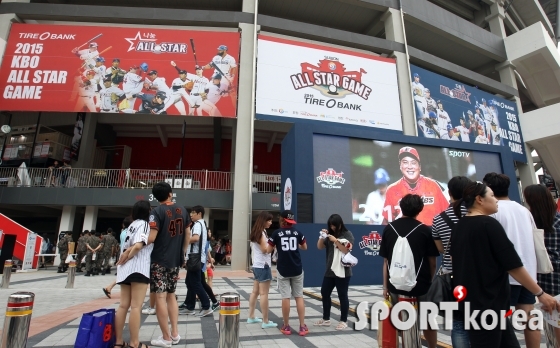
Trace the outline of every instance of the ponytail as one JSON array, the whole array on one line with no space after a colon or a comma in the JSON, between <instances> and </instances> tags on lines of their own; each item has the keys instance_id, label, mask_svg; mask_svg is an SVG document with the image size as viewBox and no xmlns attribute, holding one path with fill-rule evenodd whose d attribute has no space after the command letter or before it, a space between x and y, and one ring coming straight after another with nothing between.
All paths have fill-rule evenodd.
<instances>
[{"instance_id":1,"label":"ponytail","mask_svg":"<svg viewBox=\"0 0 560 348\"><path fill-rule=\"evenodd\" d=\"M462 217L461 206L464 205L464 200L462 197L461 199L454 201L452 207L453 205L453 209L454 213L458 219L461 219Z\"/></svg>"}]
</instances>

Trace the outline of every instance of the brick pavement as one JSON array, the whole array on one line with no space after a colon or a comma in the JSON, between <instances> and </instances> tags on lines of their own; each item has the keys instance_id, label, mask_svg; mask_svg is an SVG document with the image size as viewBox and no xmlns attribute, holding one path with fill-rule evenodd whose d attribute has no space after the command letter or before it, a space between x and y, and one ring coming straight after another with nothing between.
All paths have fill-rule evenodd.
<instances>
[{"instance_id":1,"label":"brick pavement","mask_svg":"<svg viewBox=\"0 0 560 348\"><path fill-rule=\"evenodd\" d=\"M113 280L114 276L103 276L87 277L77 274L74 289L65 289L66 275L56 274L56 270L42 270L37 272L13 274L10 289L0 290L0 303L6 303L9 295L17 291L31 291L36 293L35 304L27 347L73 347L74 342L82 313L101 308L117 308L119 299L118 286L113 290L112 299L107 299L100 289ZM286 347L340 347L351 342L351 347L377 347L376 331L353 331L353 318L349 318L349 328L343 331L335 331L340 312L333 306L331 319L332 323L331 327L313 327L312 323L322 317L322 306L320 301L315 298L320 295L320 288L307 288L306 292L316 296L305 298L306 310L306 322L311 332L305 337L298 336L296 332L289 336L285 336L277 329L261 329L259 324L247 324L249 295L253 284L251 274L243 271L231 271L226 268L220 268L215 272L214 288L216 294L233 291L240 293L242 303L240 331L240 347L269 347L273 348ZM182 338L177 348L216 348L218 341L218 312L211 316L201 318L181 315L179 319L179 327ZM349 294L352 309L360 301L374 302L381 299L381 289L377 286L351 286ZM160 335L156 317L143 315L140 339L146 343ZM270 319L281 325L281 299L273 281L269 297L270 307ZM438 335L442 347L450 346L449 332L441 330ZM181 302L187 293L184 281L180 281L177 292ZM293 308L290 314L291 327L299 327L293 300ZM519 342L524 346L522 333L518 333ZM332 300L337 300L335 290ZM0 317L0 326L4 319ZM127 336L125 327L125 341Z\"/></svg>"}]
</instances>

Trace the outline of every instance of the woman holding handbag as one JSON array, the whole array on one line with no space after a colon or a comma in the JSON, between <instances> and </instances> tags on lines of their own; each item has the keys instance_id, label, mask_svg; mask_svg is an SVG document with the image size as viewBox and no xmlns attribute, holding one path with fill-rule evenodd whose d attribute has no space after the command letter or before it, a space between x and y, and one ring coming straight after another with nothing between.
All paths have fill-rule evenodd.
<instances>
[{"instance_id":1,"label":"woman holding handbag","mask_svg":"<svg viewBox=\"0 0 560 348\"><path fill-rule=\"evenodd\" d=\"M115 347L148 348L145 344L139 342L139 337L141 310L144 300L150 279L150 263L151 253L153 249L153 243L148 245L148 240L150 229L148 222L150 214L150 205L148 201L139 201L134 204L132 211L132 215L133 221L128 228L124 244L121 247L121 255L117 264L117 283L121 288L121 297L120 304L115 317L116 342ZM123 341L123 332L127 313L130 307L130 313L129 322L130 340L129 344Z\"/></svg>"},{"instance_id":2,"label":"woman holding handbag","mask_svg":"<svg viewBox=\"0 0 560 348\"><path fill-rule=\"evenodd\" d=\"M341 217L337 214L332 214L327 221L327 229L320 230L320 235L316 246L320 250L326 249L326 270L321 288L321 292L323 307L323 318L313 324L316 326L330 326L331 293L336 287L340 302L341 318L335 330L343 330L348 327L347 322L349 307L348 291L350 279L352 275L352 271L350 267L341 267L341 259L335 259L335 254L347 254L352 248L354 242L354 238L352 234L345 226ZM335 270L340 267L344 268L342 274L335 274ZM335 253L335 249L339 249L340 253Z\"/></svg>"},{"instance_id":3,"label":"woman holding handbag","mask_svg":"<svg viewBox=\"0 0 560 348\"><path fill-rule=\"evenodd\" d=\"M523 193L527 204L535 222L536 228L544 230L544 243L549 257L553 267L553 272L546 274L537 274L538 283L546 293L554 295L560 294L560 214L556 208L556 204L550 192L545 186L539 185L530 185L525 188ZM555 339L560 342L560 329L554 328Z\"/></svg>"}]
</instances>

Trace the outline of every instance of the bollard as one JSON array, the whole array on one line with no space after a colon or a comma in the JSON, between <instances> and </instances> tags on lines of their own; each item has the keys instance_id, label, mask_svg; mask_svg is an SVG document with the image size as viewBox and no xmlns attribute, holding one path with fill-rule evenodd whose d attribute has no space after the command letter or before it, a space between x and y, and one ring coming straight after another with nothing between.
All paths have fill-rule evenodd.
<instances>
[{"instance_id":1,"label":"bollard","mask_svg":"<svg viewBox=\"0 0 560 348\"><path fill-rule=\"evenodd\" d=\"M401 331L402 337L402 346L408 348L421 348L422 346L420 333L418 320L409 330ZM399 295L398 301L402 302L406 301L412 304L417 311L418 309L418 303L416 297L412 297L403 295ZM408 312L402 310L400 314L403 322L407 321L409 319Z\"/></svg>"},{"instance_id":2,"label":"bollard","mask_svg":"<svg viewBox=\"0 0 560 348\"><path fill-rule=\"evenodd\" d=\"M73 260L69 262L68 274L67 279L67 283L65 287L66 288L70 288L70 289L74 287L74 283L76 271L76 261Z\"/></svg>"},{"instance_id":3,"label":"bollard","mask_svg":"<svg viewBox=\"0 0 560 348\"><path fill-rule=\"evenodd\" d=\"M4 289L8 289L9 287L11 277L12 265L13 265L12 260L6 260L4 264L3 274L2 279L2 283L0 287L0 288Z\"/></svg>"},{"instance_id":4,"label":"bollard","mask_svg":"<svg viewBox=\"0 0 560 348\"><path fill-rule=\"evenodd\" d=\"M230 292L222 294L220 298L219 334L219 339L218 348L237 348L239 345L239 334L240 312L240 298L239 294Z\"/></svg>"},{"instance_id":5,"label":"bollard","mask_svg":"<svg viewBox=\"0 0 560 348\"><path fill-rule=\"evenodd\" d=\"M34 293L28 292L17 292L9 296L7 305L0 347L7 348L17 348L26 347L34 300Z\"/></svg>"}]
</instances>

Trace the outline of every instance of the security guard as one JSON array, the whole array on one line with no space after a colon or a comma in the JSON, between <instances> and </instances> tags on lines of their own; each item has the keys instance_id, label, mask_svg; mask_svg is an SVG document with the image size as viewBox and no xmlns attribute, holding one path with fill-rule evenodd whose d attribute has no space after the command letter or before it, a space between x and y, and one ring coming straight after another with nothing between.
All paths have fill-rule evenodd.
<instances>
[{"instance_id":1,"label":"security guard","mask_svg":"<svg viewBox=\"0 0 560 348\"><path fill-rule=\"evenodd\" d=\"M86 243L87 235L90 233L87 230L81 233L80 232L80 236L77 242L77 258L76 262L77 266L77 272L82 272L82 262L81 262L85 255L87 250Z\"/></svg>"},{"instance_id":2,"label":"security guard","mask_svg":"<svg viewBox=\"0 0 560 348\"><path fill-rule=\"evenodd\" d=\"M103 248L103 255L104 257L102 267L102 275L105 275L105 273L110 273L111 271L110 261L113 254L114 256L115 246L117 242L113 235L113 229L109 228L103 238L104 247Z\"/></svg>"},{"instance_id":3,"label":"security guard","mask_svg":"<svg viewBox=\"0 0 560 348\"><path fill-rule=\"evenodd\" d=\"M98 255L96 255L96 259L93 261L93 255L100 251L104 247L100 238L100 233L92 230L91 235L88 239L86 245L87 249L86 254L86 276L97 275L99 270L95 266L97 265Z\"/></svg>"}]
</instances>

